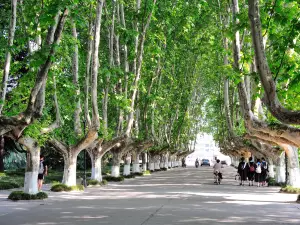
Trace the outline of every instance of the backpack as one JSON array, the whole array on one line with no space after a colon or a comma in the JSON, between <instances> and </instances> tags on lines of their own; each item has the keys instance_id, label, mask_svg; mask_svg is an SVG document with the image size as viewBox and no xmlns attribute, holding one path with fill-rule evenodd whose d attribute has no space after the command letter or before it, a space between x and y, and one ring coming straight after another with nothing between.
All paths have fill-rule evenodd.
<instances>
[{"instance_id":1,"label":"backpack","mask_svg":"<svg viewBox=\"0 0 300 225\"><path fill-rule=\"evenodd\" d=\"M44 173L44 166L43 161L40 161L39 170L40 171L37 173L42 174Z\"/></svg>"},{"instance_id":2,"label":"backpack","mask_svg":"<svg viewBox=\"0 0 300 225\"><path fill-rule=\"evenodd\" d=\"M249 171L251 172L255 172L255 168L254 165L250 165L250 167Z\"/></svg>"},{"instance_id":3,"label":"backpack","mask_svg":"<svg viewBox=\"0 0 300 225\"><path fill-rule=\"evenodd\" d=\"M256 168L255 172L260 174L262 172L261 168L261 164L257 164L257 168Z\"/></svg>"}]
</instances>

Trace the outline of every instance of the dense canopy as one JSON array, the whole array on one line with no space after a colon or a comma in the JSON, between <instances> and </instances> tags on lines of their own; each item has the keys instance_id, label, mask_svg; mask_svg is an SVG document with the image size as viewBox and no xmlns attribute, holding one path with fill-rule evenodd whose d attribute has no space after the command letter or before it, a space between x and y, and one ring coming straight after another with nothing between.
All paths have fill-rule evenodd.
<instances>
[{"instance_id":1,"label":"dense canopy","mask_svg":"<svg viewBox=\"0 0 300 225\"><path fill-rule=\"evenodd\" d=\"M5 0L0 3L1 28L0 43L0 76L2 80L0 92L0 135L24 146L30 153L31 160L27 159L28 179L35 179L41 147L47 146L47 151L56 151L62 154L65 168L63 183L73 185L76 181L76 162L78 154L86 148L92 161L92 178L101 180L101 159L108 151L112 156L112 176L119 176L120 161L131 156L133 164L138 164L140 155L148 154L149 170L153 161L169 162L180 159L194 150L197 136L200 132L211 133L223 153L236 157L250 152L255 156L268 158L270 164L277 164L283 151L287 152L289 158L290 184L300 186L298 151L300 144L300 94L299 90L300 70L299 42L300 22L299 2L288 0L247 1L191 0L162 1L158 0L84 0L61 0L27 1Z\"/></svg>"}]
</instances>

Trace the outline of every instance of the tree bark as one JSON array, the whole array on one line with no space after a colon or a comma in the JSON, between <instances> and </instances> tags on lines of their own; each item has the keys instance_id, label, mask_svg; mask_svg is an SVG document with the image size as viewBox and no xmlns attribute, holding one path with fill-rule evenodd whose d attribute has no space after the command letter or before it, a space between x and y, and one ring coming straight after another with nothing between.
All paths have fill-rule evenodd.
<instances>
[{"instance_id":1,"label":"tree bark","mask_svg":"<svg viewBox=\"0 0 300 225\"><path fill-rule=\"evenodd\" d=\"M98 154L92 154L89 152L92 164L92 168L91 179L99 181L102 181L102 156L104 155Z\"/></svg>"},{"instance_id":2,"label":"tree bark","mask_svg":"<svg viewBox=\"0 0 300 225\"><path fill-rule=\"evenodd\" d=\"M13 45L15 33L16 24L17 10L17 0L11 0L11 14L9 31L8 42L8 49L6 53L4 65L3 76L2 83L0 91L0 114L1 116L4 105L6 97L7 89L7 84L10 70L11 56L11 51L10 49Z\"/></svg>"},{"instance_id":3,"label":"tree bark","mask_svg":"<svg viewBox=\"0 0 300 225\"><path fill-rule=\"evenodd\" d=\"M5 141L3 136L0 136L0 172L4 172L4 149Z\"/></svg>"},{"instance_id":4,"label":"tree bark","mask_svg":"<svg viewBox=\"0 0 300 225\"><path fill-rule=\"evenodd\" d=\"M30 194L37 194L38 192L38 186L37 184L39 167L40 157L40 147L37 142L33 139L29 137L23 137L19 139L18 138L18 142L26 147L27 151L27 156L26 169L24 183L24 192Z\"/></svg>"},{"instance_id":5,"label":"tree bark","mask_svg":"<svg viewBox=\"0 0 300 225\"><path fill-rule=\"evenodd\" d=\"M284 183L285 181L285 152L281 153L278 159L276 167L276 173L275 178L277 183Z\"/></svg>"},{"instance_id":6,"label":"tree bark","mask_svg":"<svg viewBox=\"0 0 300 225\"><path fill-rule=\"evenodd\" d=\"M41 110L43 109L43 105L36 104L40 96L40 91L44 83L46 83L48 72L52 64L52 57L56 54L56 49L54 46L58 45L61 37L66 18L68 14L68 10L66 8L59 18L56 24L52 26L48 33L48 37L52 35L54 36L53 40L53 44L50 49L50 51L45 62L41 66L37 74L35 83L30 95L26 110L18 115L12 117L0 116L0 135L10 132L14 137L19 138L21 134L25 127L32 123L34 119L41 117ZM56 29L53 28L56 27Z\"/></svg>"},{"instance_id":7,"label":"tree bark","mask_svg":"<svg viewBox=\"0 0 300 225\"><path fill-rule=\"evenodd\" d=\"M263 39L259 9L259 0L248 0L249 8L248 15L250 20L251 28L252 40L254 49L256 62L259 75L261 82L265 91L264 102L268 108L272 115L280 121L286 124L300 124L300 111L295 111L289 110L282 106L278 98L276 91L276 85L273 79L272 73L269 67L269 65L266 57Z\"/></svg>"},{"instance_id":8,"label":"tree bark","mask_svg":"<svg viewBox=\"0 0 300 225\"><path fill-rule=\"evenodd\" d=\"M130 170L131 159L131 155L129 154L127 154L124 158L124 163L125 161L124 166L123 175L125 176L130 175L131 171Z\"/></svg>"},{"instance_id":9,"label":"tree bark","mask_svg":"<svg viewBox=\"0 0 300 225\"><path fill-rule=\"evenodd\" d=\"M79 69L78 62L79 58L78 53L78 47L77 40L78 42L77 35L77 31L75 22L72 19L72 35L75 42L74 46L74 50L72 66L73 78L73 84L75 85L76 89L76 97L77 101L74 114L74 127L75 133L78 137L79 136L82 134L82 130L81 125L80 115L82 111L81 108L80 95L79 76Z\"/></svg>"},{"instance_id":10,"label":"tree bark","mask_svg":"<svg viewBox=\"0 0 300 225\"><path fill-rule=\"evenodd\" d=\"M281 146L287 154L289 161L288 159L288 164L289 178L287 184L291 186L296 188L300 188L300 174L299 165L298 152L298 148L296 147L284 144L280 144L280 148Z\"/></svg>"},{"instance_id":11,"label":"tree bark","mask_svg":"<svg viewBox=\"0 0 300 225\"><path fill-rule=\"evenodd\" d=\"M127 126L125 134L126 134L129 138L132 127L134 120L134 110L135 102L137 94L138 88L138 84L141 77L141 72L142 64L143 60L144 46L146 35L147 30L150 24L151 19L153 11L154 8L153 7L147 19L147 21L143 28L142 34L141 34L140 38L139 49L137 59L137 67L133 84L133 91L131 97L131 107L130 105L131 110L128 117ZM156 1L156 0L153 0L153 4L155 7Z\"/></svg>"}]
</instances>

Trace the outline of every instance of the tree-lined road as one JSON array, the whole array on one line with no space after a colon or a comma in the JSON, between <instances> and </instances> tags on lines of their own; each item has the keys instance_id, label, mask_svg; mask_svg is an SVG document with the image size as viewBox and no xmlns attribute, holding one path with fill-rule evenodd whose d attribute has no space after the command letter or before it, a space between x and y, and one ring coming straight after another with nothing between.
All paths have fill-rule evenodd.
<instances>
[{"instance_id":1,"label":"tree-lined road","mask_svg":"<svg viewBox=\"0 0 300 225\"><path fill-rule=\"evenodd\" d=\"M201 168L174 169L170 171L155 173L150 176L129 180L119 184L110 184L105 187L88 188L84 193L50 193L50 198L42 202L24 202L11 203L5 200L1 201L0 216L1 225L54 225L58 224L91 225L100 224L123 225L164 225L223 224L300 224L300 206L294 203L296 196L278 193L279 188L240 187L234 179L235 171L230 167L226 167L224 175L225 179L221 185L213 185L212 169L207 167Z\"/></svg>"}]
</instances>

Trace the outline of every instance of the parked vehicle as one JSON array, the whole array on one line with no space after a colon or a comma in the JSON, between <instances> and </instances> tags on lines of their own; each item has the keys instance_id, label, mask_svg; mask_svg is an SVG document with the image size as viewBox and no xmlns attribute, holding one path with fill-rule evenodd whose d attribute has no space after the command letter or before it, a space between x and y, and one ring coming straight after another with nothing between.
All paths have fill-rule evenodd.
<instances>
[{"instance_id":1,"label":"parked vehicle","mask_svg":"<svg viewBox=\"0 0 300 225\"><path fill-rule=\"evenodd\" d=\"M201 166L211 166L210 163L211 162L207 159L202 159L201 162Z\"/></svg>"},{"instance_id":2,"label":"parked vehicle","mask_svg":"<svg viewBox=\"0 0 300 225\"><path fill-rule=\"evenodd\" d=\"M228 165L226 160L222 160L221 163L223 165Z\"/></svg>"}]
</instances>

